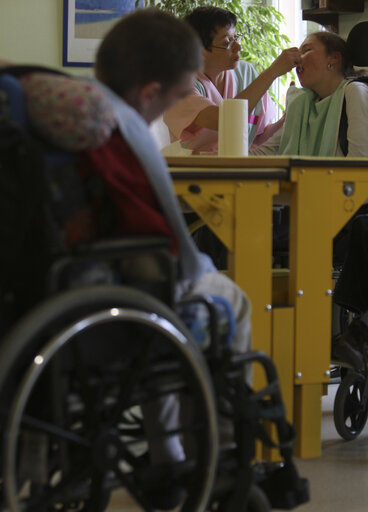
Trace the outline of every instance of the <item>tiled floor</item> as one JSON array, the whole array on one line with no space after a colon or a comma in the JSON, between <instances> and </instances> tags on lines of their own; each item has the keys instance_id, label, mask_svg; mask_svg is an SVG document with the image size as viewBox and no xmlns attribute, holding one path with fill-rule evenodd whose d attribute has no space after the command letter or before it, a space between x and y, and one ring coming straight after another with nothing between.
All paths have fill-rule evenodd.
<instances>
[{"instance_id":1,"label":"tiled floor","mask_svg":"<svg viewBox=\"0 0 368 512\"><path fill-rule=\"evenodd\" d=\"M349 442L342 440L336 432L333 421L333 400L337 385L329 386L329 396L323 398L322 451L322 458L310 460L297 460L301 475L309 478L311 486L311 502L298 508L299 512L366 512L368 508L368 426L366 426L358 438Z\"/></svg>"},{"instance_id":2,"label":"tiled floor","mask_svg":"<svg viewBox=\"0 0 368 512\"><path fill-rule=\"evenodd\" d=\"M337 386L332 384L329 388L329 395L323 398L322 457L317 459L305 460L296 460L301 474L309 479L311 487L311 501L307 504L295 509L300 512L366 512L368 508L368 425L355 441L347 442L339 437L334 427L332 414L334 394ZM131 502L127 496L119 492L113 498L107 512L135 512L139 511Z\"/></svg>"}]
</instances>

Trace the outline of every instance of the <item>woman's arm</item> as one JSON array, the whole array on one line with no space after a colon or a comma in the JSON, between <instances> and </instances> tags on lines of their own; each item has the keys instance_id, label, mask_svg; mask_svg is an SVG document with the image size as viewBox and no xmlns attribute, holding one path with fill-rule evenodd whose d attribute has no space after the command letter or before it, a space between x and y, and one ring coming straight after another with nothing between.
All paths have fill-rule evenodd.
<instances>
[{"instance_id":1,"label":"woman's arm","mask_svg":"<svg viewBox=\"0 0 368 512\"><path fill-rule=\"evenodd\" d=\"M345 90L346 106L346 111L348 122L347 134L348 144L348 157L368 157L368 85L360 82L352 82L346 86Z\"/></svg>"},{"instance_id":2,"label":"woman's arm","mask_svg":"<svg viewBox=\"0 0 368 512\"><path fill-rule=\"evenodd\" d=\"M271 136L266 142L252 150L248 152L250 156L267 156L276 155L278 151L282 134L283 128L281 128Z\"/></svg>"},{"instance_id":3,"label":"woman's arm","mask_svg":"<svg viewBox=\"0 0 368 512\"><path fill-rule=\"evenodd\" d=\"M263 132L256 136L253 142L254 148L255 148L263 144L270 138L278 131L283 127L285 120L286 114L282 114L284 115L277 121L266 126Z\"/></svg>"},{"instance_id":4,"label":"woman's arm","mask_svg":"<svg viewBox=\"0 0 368 512\"><path fill-rule=\"evenodd\" d=\"M253 81L248 87L238 94L235 98L248 100L248 110L251 111L273 83L276 78L286 73L299 64L300 57L299 50L295 47L284 50L276 60ZM218 130L218 106L209 106L201 111L195 119L194 123L202 127Z\"/></svg>"}]
</instances>

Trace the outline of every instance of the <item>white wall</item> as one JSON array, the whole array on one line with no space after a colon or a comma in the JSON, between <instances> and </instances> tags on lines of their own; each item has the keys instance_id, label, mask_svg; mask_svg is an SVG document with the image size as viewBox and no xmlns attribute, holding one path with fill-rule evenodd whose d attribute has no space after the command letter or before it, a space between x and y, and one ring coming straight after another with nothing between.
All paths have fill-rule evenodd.
<instances>
[{"instance_id":1,"label":"white wall","mask_svg":"<svg viewBox=\"0 0 368 512\"><path fill-rule=\"evenodd\" d=\"M0 58L6 59L17 62L33 64L40 64L52 67L62 68L63 13L63 0L0 0ZM68 67L67 72L91 74L91 68L74 68Z\"/></svg>"},{"instance_id":2,"label":"white wall","mask_svg":"<svg viewBox=\"0 0 368 512\"><path fill-rule=\"evenodd\" d=\"M12 60L18 62L40 64L58 68L62 68L63 13L63 0L0 0L0 58ZM353 25L361 21L368 20L368 0L365 0L365 13L340 15L339 23L340 33L344 38ZM285 11L289 27L288 31L294 44L298 44L298 36L295 25L295 19L289 6ZM91 74L91 68L77 68L67 67L68 72ZM290 0L279 0L279 7L286 7ZM293 4L301 8L300 0L290 1L290 6Z\"/></svg>"},{"instance_id":3,"label":"white wall","mask_svg":"<svg viewBox=\"0 0 368 512\"><path fill-rule=\"evenodd\" d=\"M362 21L368 21L368 0L365 0L365 9L363 13L358 13L342 15L340 13L339 20L339 33L342 37L346 37L353 26L358 23Z\"/></svg>"}]
</instances>

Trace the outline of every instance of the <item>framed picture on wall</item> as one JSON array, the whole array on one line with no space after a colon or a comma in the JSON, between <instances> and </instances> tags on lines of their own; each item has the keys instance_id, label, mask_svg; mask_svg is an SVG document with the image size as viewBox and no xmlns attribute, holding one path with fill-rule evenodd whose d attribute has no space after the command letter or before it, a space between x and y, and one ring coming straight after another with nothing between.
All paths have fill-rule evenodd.
<instances>
[{"instance_id":1,"label":"framed picture on wall","mask_svg":"<svg viewBox=\"0 0 368 512\"><path fill-rule=\"evenodd\" d=\"M135 0L64 0L63 44L63 66L91 66L94 61L95 54L101 40L117 20L117 19L135 8Z\"/></svg>"}]
</instances>

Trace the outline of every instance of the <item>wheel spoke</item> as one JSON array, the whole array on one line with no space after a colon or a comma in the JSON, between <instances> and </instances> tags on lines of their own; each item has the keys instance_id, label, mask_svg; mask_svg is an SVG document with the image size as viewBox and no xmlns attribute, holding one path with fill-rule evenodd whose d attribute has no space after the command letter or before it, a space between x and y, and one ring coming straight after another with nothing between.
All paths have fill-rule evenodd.
<instances>
[{"instance_id":1,"label":"wheel spoke","mask_svg":"<svg viewBox=\"0 0 368 512\"><path fill-rule=\"evenodd\" d=\"M83 437L71 431L53 424L49 422L35 418L29 415L23 415L22 420L22 427L28 427L53 436L76 444L84 447L89 448L91 445L90 441Z\"/></svg>"},{"instance_id":2,"label":"wheel spoke","mask_svg":"<svg viewBox=\"0 0 368 512\"><path fill-rule=\"evenodd\" d=\"M145 340L144 348L133 361L129 369L121 376L120 385L120 394L118 398L116 406L113 409L109 423L114 424L118 423L121 419L124 411L128 406L135 387L139 381L144 371L147 367L149 357L155 336L153 336L151 340Z\"/></svg>"},{"instance_id":3,"label":"wheel spoke","mask_svg":"<svg viewBox=\"0 0 368 512\"><path fill-rule=\"evenodd\" d=\"M345 417L346 419L350 417L351 418L359 416L359 415L362 410L362 405L358 395L358 386L354 385L352 390L350 394L348 396L346 401L345 412Z\"/></svg>"},{"instance_id":4,"label":"wheel spoke","mask_svg":"<svg viewBox=\"0 0 368 512\"><path fill-rule=\"evenodd\" d=\"M88 377L88 371L82 357L80 349L77 342L72 344L72 354L75 370L74 378L80 383L80 395L85 405L86 423L89 425L95 425L98 420L98 415L93 414L98 406L98 394L90 385Z\"/></svg>"}]
</instances>

